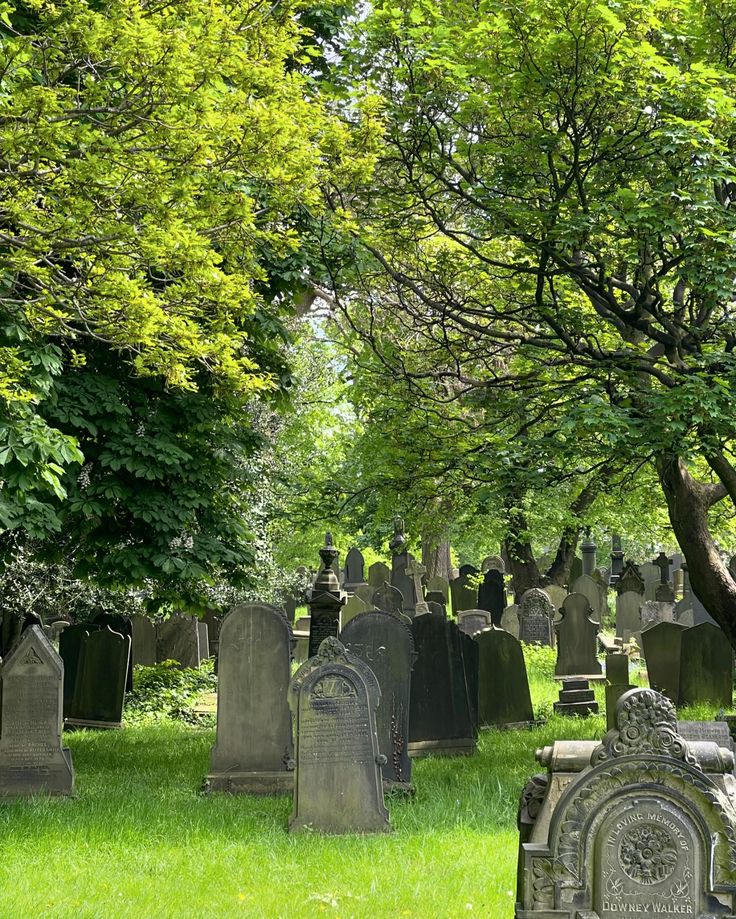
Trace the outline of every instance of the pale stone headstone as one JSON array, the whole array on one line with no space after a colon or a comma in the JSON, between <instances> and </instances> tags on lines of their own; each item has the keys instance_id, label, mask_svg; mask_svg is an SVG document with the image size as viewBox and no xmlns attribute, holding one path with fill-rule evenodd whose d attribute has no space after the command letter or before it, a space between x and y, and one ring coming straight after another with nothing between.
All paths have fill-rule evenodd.
<instances>
[{"instance_id":1,"label":"pale stone headstone","mask_svg":"<svg viewBox=\"0 0 736 919\"><path fill-rule=\"evenodd\" d=\"M562 607L565 599L568 595L567 589L558 585L548 585L542 588L549 598L553 608L555 616L557 615Z\"/></svg>"},{"instance_id":2,"label":"pale stone headstone","mask_svg":"<svg viewBox=\"0 0 736 919\"><path fill-rule=\"evenodd\" d=\"M468 635L473 636L475 633L492 625L492 621L491 614L482 608L477 610L467 610L461 611L458 615L458 626L461 631Z\"/></svg>"},{"instance_id":3,"label":"pale stone headstone","mask_svg":"<svg viewBox=\"0 0 736 919\"><path fill-rule=\"evenodd\" d=\"M490 570L496 570L504 574L506 573L506 568L505 563L502 557L498 555L490 555L484 559L481 565L481 572L484 574Z\"/></svg>"},{"instance_id":4,"label":"pale stone headstone","mask_svg":"<svg viewBox=\"0 0 736 919\"><path fill-rule=\"evenodd\" d=\"M290 651L291 629L284 617L272 608L260 605L241 605L235 607L226 615L221 626L218 670L217 729L216 741L211 752L211 764L206 786L208 790L234 793L277 794L289 792L293 787L293 752L290 713L287 698L290 680Z\"/></svg>"},{"instance_id":5,"label":"pale stone headstone","mask_svg":"<svg viewBox=\"0 0 736 919\"><path fill-rule=\"evenodd\" d=\"M66 722L70 725L82 727L121 728L125 694L130 658L131 637L112 631L108 625L90 633L82 644L71 707Z\"/></svg>"},{"instance_id":6,"label":"pale stone headstone","mask_svg":"<svg viewBox=\"0 0 736 919\"><path fill-rule=\"evenodd\" d=\"M524 657L520 642L507 632L497 627L489 627L476 634L474 640L479 652L479 721L481 727L519 726L533 721L534 717Z\"/></svg>"},{"instance_id":7,"label":"pale stone headstone","mask_svg":"<svg viewBox=\"0 0 736 919\"><path fill-rule=\"evenodd\" d=\"M548 646L552 646L552 624L555 612L549 597L542 589L533 588L524 592L519 605L519 638L522 642L539 644Z\"/></svg>"},{"instance_id":8,"label":"pale stone headstone","mask_svg":"<svg viewBox=\"0 0 736 919\"><path fill-rule=\"evenodd\" d=\"M442 602L446 605L449 603L450 589L449 581L441 576L434 576L427 581L427 596L431 592L437 592L442 594L443 598Z\"/></svg>"},{"instance_id":9,"label":"pale stone headstone","mask_svg":"<svg viewBox=\"0 0 736 919\"><path fill-rule=\"evenodd\" d=\"M336 638L328 638L321 645L318 654L302 665L293 678L289 691L289 702L294 720L296 739L296 766L293 809L289 825L290 832L317 831L330 834L386 832L390 830L387 811L384 804L381 771L385 758L379 751L375 716L380 700L380 687L370 668L354 655L348 652Z\"/></svg>"},{"instance_id":10,"label":"pale stone headstone","mask_svg":"<svg viewBox=\"0 0 736 919\"><path fill-rule=\"evenodd\" d=\"M373 598L376 588L370 585L361 585L355 590L354 595L364 602L369 608L373 608Z\"/></svg>"},{"instance_id":11,"label":"pale stone headstone","mask_svg":"<svg viewBox=\"0 0 736 919\"><path fill-rule=\"evenodd\" d=\"M602 603L600 585L591 575L583 574L572 585L571 593L576 593L585 596L591 609L591 614L594 621L600 623L603 615L605 612L605 608Z\"/></svg>"},{"instance_id":12,"label":"pale stone headstone","mask_svg":"<svg viewBox=\"0 0 736 919\"><path fill-rule=\"evenodd\" d=\"M557 919L620 919L625 915L688 917L692 919L735 915L736 881L732 867L736 861L736 803L734 799L733 753L715 743L690 744L678 731L676 711L670 700L649 689L631 689L617 703L617 728L608 732L599 746L582 741L560 741L537 752L537 759L548 769L547 782L536 780L525 789L521 804L534 797L536 818L523 829L515 919L548 916Z\"/></svg>"},{"instance_id":13,"label":"pale stone headstone","mask_svg":"<svg viewBox=\"0 0 736 919\"><path fill-rule=\"evenodd\" d=\"M376 590L383 586L383 584L390 581L391 572L388 566L384 563L379 561L371 565L368 570L368 582L369 586Z\"/></svg>"},{"instance_id":14,"label":"pale stone headstone","mask_svg":"<svg viewBox=\"0 0 736 919\"><path fill-rule=\"evenodd\" d=\"M346 649L370 667L378 682L382 700L376 715L376 723L379 751L386 756L386 762L382 767L383 782L387 790L411 790L411 760L408 753L411 673L414 651L411 627L396 616L383 611L371 611L358 615L342 630L340 638Z\"/></svg>"},{"instance_id":15,"label":"pale stone headstone","mask_svg":"<svg viewBox=\"0 0 736 919\"><path fill-rule=\"evenodd\" d=\"M501 628L518 639L520 633L519 606L516 604L512 604L504 610L501 620Z\"/></svg>"},{"instance_id":16,"label":"pale stone headstone","mask_svg":"<svg viewBox=\"0 0 736 919\"><path fill-rule=\"evenodd\" d=\"M642 629L646 628L659 622L669 622L673 621L674 604L666 603L658 601L646 601L641 605L640 614Z\"/></svg>"},{"instance_id":17,"label":"pale stone headstone","mask_svg":"<svg viewBox=\"0 0 736 919\"><path fill-rule=\"evenodd\" d=\"M26 630L0 667L1 726L0 735L0 797L11 797L33 795L70 795L74 789L74 774L70 751L62 745L62 719L64 670L62 661L38 625Z\"/></svg>"},{"instance_id":18,"label":"pale stone headstone","mask_svg":"<svg viewBox=\"0 0 736 919\"><path fill-rule=\"evenodd\" d=\"M352 595L342 609L340 617L341 629L356 616L372 608L356 595Z\"/></svg>"},{"instance_id":19,"label":"pale stone headstone","mask_svg":"<svg viewBox=\"0 0 736 919\"><path fill-rule=\"evenodd\" d=\"M200 653L200 661L210 658L210 644L207 624L203 620L198 620L197 623L198 634Z\"/></svg>"},{"instance_id":20,"label":"pale stone headstone","mask_svg":"<svg viewBox=\"0 0 736 919\"><path fill-rule=\"evenodd\" d=\"M641 631L642 626L641 613L641 606L643 594L635 591L626 591L617 595L616 600L616 633L618 637L625 640L627 636Z\"/></svg>"},{"instance_id":21,"label":"pale stone headstone","mask_svg":"<svg viewBox=\"0 0 736 919\"><path fill-rule=\"evenodd\" d=\"M644 582L644 601L652 601L656 599L656 590L661 581L661 571L659 567L652 563L648 562L643 564L639 567L640 574Z\"/></svg>"},{"instance_id":22,"label":"pale stone headstone","mask_svg":"<svg viewBox=\"0 0 736 919\"><path fill-rule=\"evenodd\" d=\"M573 593L566 598L561 613L561 617L555 624L557 639L557 651L556 676L593 676L602 674L602 667L596 657L597 637L600 626L593 620L588 600L584 595Z\"/></svg>"}]
</instances>

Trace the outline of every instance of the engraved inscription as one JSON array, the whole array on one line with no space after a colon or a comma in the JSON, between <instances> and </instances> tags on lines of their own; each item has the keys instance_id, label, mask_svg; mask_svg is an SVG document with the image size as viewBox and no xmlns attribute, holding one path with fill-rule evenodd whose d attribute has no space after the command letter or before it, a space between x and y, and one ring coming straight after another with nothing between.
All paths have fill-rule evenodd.
<instances>
[{"instance_id":1,"label":"engraved inscription","mask_svg":"<svg viewBox=\"0 0 736 919\"><path fill-rule=\"evenodd\" d=\"M350 681L339 675L329 675L316 682L310 695L308 710L303 712L299 727L300 756L315 763L323 761L331 764L372 763L373 757L370 729L366 707L357 697L355 688Z\"/></svg>"}]
</instances>

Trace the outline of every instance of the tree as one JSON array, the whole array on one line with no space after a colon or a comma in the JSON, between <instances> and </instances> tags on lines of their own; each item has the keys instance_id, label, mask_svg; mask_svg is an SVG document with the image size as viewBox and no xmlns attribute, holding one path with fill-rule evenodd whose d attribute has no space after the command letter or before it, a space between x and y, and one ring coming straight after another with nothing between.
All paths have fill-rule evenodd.
<instances>
[{"instance_id":1,"label":"tree","mask_svg":"<svg viewBox=\"0 0 736 919\"><path fill-rule=\"evenodd\" d=\"M374 184L360 196L335 186L329 200L356 240L364 286L380 291L382 310L397 316L448 357L434 370L406 368L406 377L461 387L467 392L522 401L533 441L540 418L544 435L581 443L597 440L602 463L648 464L656 473L674 532L688 560L695 592L736 645L736 589L711 532L713 508L728 498L730 516L736 496L732 394L736 379L733 301L736 263L734 134L736 14L715 3L625 0L615 7L572 0L531 0L521 7L507 2L392 2L377 2L360 28L353 59L360 67L360 87L368 85L382 98L386 137Z\"/></svg>"}]
</instances>

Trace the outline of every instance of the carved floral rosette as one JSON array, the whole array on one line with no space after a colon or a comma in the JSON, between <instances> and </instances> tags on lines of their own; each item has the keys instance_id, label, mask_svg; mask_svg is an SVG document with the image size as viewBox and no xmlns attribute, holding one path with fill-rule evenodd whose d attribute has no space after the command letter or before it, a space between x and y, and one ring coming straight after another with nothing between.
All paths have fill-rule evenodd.
<instances>
[{"instance_id":1,"label":"carved floral rosette","mask_svg":"<svg viewBox=\"0 0 736 919\"><path fill-rule=\"evenodd\" d=\"M595 852L608 819L615 813L636 813L641 799L653 800L681 815L694 827L702 858L702 877L693 879L704 898L720 892L729 904L736 893L736 812L732 801L712 777L703 772L685 740L677 734L675 710L669 700L652 690L632 689L620 698L617 708L618 730L610 730L591 758L591 766L579 774L564 791L553 813L546 844L526 843L521 846L524 872L523 903L517 906L517 918L539 913L564 919L599 916L595 909ZM622 870L642 884L667 876L672 856L666 844L658 845L657 831L646 828L626 834L620 850Z\"/></svg>"}]
</instances>

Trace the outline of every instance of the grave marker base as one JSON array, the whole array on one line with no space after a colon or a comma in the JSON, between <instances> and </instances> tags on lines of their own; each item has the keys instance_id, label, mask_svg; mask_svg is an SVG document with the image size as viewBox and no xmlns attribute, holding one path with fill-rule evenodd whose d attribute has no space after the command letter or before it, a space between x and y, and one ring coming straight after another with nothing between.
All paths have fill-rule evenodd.
<instances>
[{"instance_id":1,"label":"grave marker base","mask_svg":"<svg viewBox=\"0 0 736 919\"><path fill-rule=\"evenodd\" d=\"M250 794L263 796L284 795L293 793L294 783L294 772L235 772L229 773L210 774L206 777L203 791L207 793Z\"/></svg>"},{"instance_id":2,"label":"grave marker base","mask_svg":"<svg viewBox=\"0 0 736 919\"><path fill-rule=\"evenodd\" d=\"M105 730L120 730L123 726L122 722L103 721L69 718L64 720L64 729L76 729L87 728Z\"/></svg>"},{"instance_id":3,"label":"grave marker base","mask_svg":"<svg viewBox=\"0 0 736 919\"><path fill-rule=\"evenodd\" d=\"M425 756L471 756L477 752L477 744L475 739L465 738L448 739L410 742L407 749L411 758L421 758Z\"/></svg>"}]
</instances>

